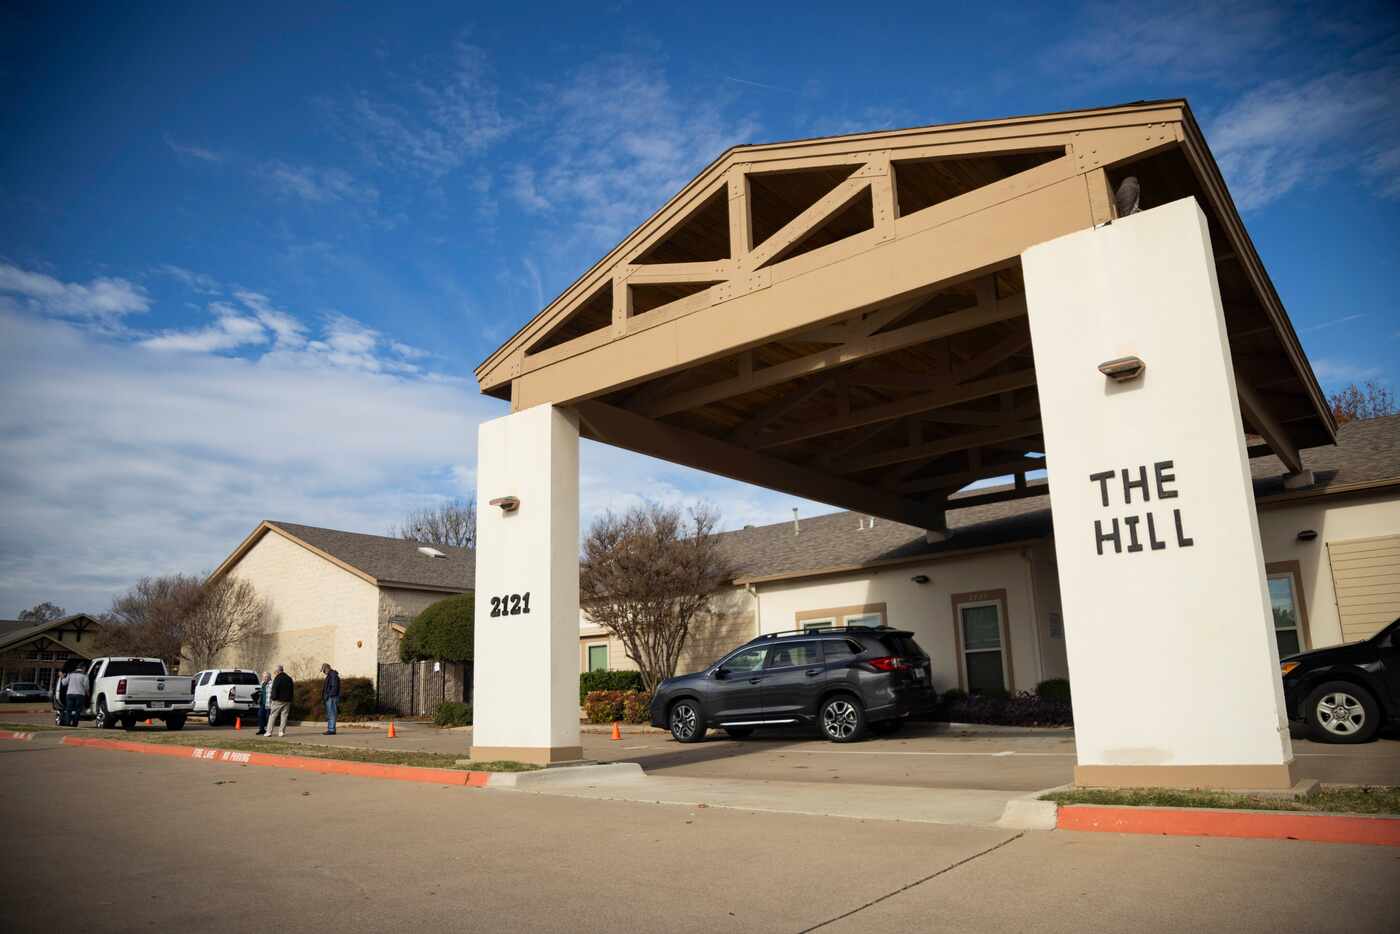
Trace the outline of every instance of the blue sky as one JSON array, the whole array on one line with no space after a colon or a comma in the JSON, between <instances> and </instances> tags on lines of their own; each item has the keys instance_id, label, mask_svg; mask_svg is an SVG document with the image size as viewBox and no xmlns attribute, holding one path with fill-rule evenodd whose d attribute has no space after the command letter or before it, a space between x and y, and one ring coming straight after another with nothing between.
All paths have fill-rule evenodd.
<instances>
[{"instance_id":1,"label":"blue sky","mask_svg":"<svg viewBox=\"0 0 1400 934\"><path fill-rule=\"evenodd\" d=\"M0 354L0 617L47 598L73 609L98 610L142 574L209 570L263 517L382 533L407 509L471 489L476 424L505 408L476 394L471 368L729 144L1188 96L1325 388L1374 377L1392 385L1400 348L1400 19L1393 4L976 5L709 5L685 8L621 3L578 5L351 4L127 5L6 4L0 20ZM714 500L730 527L822 508L590 444L583 460L584 516L640 497Z\"/></svg>"}]
</instances>

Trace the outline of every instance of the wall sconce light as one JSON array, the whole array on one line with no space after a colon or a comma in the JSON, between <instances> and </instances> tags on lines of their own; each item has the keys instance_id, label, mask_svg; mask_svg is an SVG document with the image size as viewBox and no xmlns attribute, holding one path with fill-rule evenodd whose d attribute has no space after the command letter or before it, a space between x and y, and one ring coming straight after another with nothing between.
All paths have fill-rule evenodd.
<instances>
[{"instance_id":1,"label":"wall sconce light","mask_svg":"<svg viewBox=\"0 0 1400 934\"><path fill-rule=\"evenodd\" d=\"M1098 370L1110 379L1116 382L1126 382L1131 381L1141 376L1145 369L1145 362L1135 354L1106 361L1098 365Z\"/></svg>"},{"instance_id":2,"label":"wall sconce light","mask_svg":"<svg viewBox=\"0 0 1400 934\"><path fill-rule=\"evenodd\" d=\"M516 511L519 507L519 499L514 496L506 496L493 499L489 501L489 505L499 507L505 513L510 513Z\"/></svg>"},{"instance_id":3,"label":"wall sconce light","mask_svg":"<svg viewBox=\"0 0 1400 934\"><path fill-rule=\"evenodd\" d=\"M922 574L912 576L911 581L917 584L922 585L926 584L930 582L929 576Z\"/></svg>"},{"instance_id":4,"label":"wall sconce light","mask_svg":"<svg viewBox=\"0 0 1400 934\"><path fill-rule=\"evenodd\" d=\"M1299 542L1307 542L1315 540L1318 534L1314 529L1306 529L1298 532L1296 537Z\"/></svg>"}]
</instances>

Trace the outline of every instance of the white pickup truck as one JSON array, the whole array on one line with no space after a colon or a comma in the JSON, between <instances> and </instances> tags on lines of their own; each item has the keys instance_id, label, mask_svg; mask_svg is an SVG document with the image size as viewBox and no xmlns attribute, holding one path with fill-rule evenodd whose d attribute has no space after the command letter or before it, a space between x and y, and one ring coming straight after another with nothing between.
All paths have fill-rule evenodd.
<instances>
[{"instance_id":1,"label":"white pickup truck","mask_svg":"<svg viewBox=\"0 0 1400 934\"><path fill-rule=\"evenodd\" d=\"M184 726L193 704L192 678L170 675L163 660L153 658L105 657L93 660L87 671L90 686L85 708L79 718L93 720L99 729L110 729L119 723L126 729L132 729L140 719L161 719L169 730L179 730ZM56 711L61 711L60 686L56 683L53 696Z\"/></svg>"}]
</instances>

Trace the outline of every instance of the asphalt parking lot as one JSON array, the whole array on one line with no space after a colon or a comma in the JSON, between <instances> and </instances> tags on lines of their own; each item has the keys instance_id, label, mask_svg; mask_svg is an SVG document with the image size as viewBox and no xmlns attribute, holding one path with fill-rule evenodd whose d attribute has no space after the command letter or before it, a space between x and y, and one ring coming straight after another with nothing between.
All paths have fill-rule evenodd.
<instances>
[{"instance_id":1,"label":"asphalt parking lot","mask_svg":"<svg viewBox=\"0 0 1400 934\"><path fill-rule=\"evenodd\" d=\"M0 930L30 931L63 926L100 931L310 929L351 932L393 929L509 931L903 931L935 928L963 931L1199 930L1369 932L1395 930L1400 906L1390 895L1400 877L1400 854L1385 848L1291 842L1052 833L750 813L738 810L552 797L493 790L439 787L61 746L54 741L0 743L0 825L6 828Z\"/></svg>"}]
</instances>

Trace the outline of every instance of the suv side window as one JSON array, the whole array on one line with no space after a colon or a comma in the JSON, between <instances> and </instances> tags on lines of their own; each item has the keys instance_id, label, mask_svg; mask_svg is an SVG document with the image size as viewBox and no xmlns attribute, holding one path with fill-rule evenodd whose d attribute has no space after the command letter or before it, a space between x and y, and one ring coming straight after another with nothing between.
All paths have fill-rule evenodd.
<instances>
[{"instance_id":1,"label":"suv side window","mask_svg":"<svg viewBox=\"0 0 1400 934\"><path fill-rule=\"evenodd\" d=\"M736 672L746 672L755 671L762 667L767 648L759 647L741 651L732 656L723 663L722 667L729 671Z\"/></svg>"},{"instance_id":2,"label":"suv side window","mask_svg":"<svg viewBox=\"0 0 1400 934\"><path fill-rule=\"evenodd\" d=\"M199 682L200 686L203 686L208 684L211 678L214 673L213 671L206 671L203 675Z\"/></svg>"},{"instance_id":3,"label":"suv side window","mask_svg":"<svg viewBox=\"0 0 1400 934\"><path fill-rule=\"evenodd\" d=\"M822 658L818 642L794 642L775 644L770 650L766 670L795 667L806 667L821 664Z\"/></svg>"},{"instance_id":4,"label":"suv side window","mask_svg":"<svg viewBox=\"0 0 1400 934\"><path fill-rule=\"evenodd\" d=\"M860 653L863 649L844 639L834 640L823 640L822 644L827 661L846 659Z\"/></svg>"}]
</instances>

